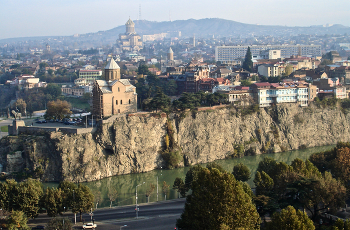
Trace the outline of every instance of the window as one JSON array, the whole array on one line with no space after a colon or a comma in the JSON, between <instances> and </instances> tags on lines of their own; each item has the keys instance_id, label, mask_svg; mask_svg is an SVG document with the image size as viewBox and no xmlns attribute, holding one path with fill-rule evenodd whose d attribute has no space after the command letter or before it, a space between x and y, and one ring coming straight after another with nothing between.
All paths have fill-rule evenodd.
<instances>
[{"instance_id":1,"label":"window","mask_svg":"<svg viewBox=\"0 0 350 230\"><path fill-rule=\"evenodd\" d=\"M118 109L118 113L120 113L120 109Z\"/></svg>"},{"instance_id":2,"label":"window","mask_svg":"<svg viewBox=\"0 0 350 230\"><path fill-rule=\"evenodd\" d=\"M129 98L129 104L131 104L131 100Z\"/></svg>"},{"instance_id":3,"label":"window","mask_svg":"<svg viewBox=\"0 0 350 230\"><path fill-rule=\"evenodd\" d=\"M118 105L118 100L116 100L116 105Z\"/></svg>"},{"instance_id":4,"label":"window","mask_svg":"<svg viewBox=\"0 0 350 230\"><path fill-rule=\"evenodd\" d=\"M118 92L120 92L120 88L118 86Z\"/></svg>"},{"instance_id":5,"label":"window","mask_svg":"<svg viewBox=\"0 0 350 230\"><path fill-rule=\"evenodd\" d=\"M122 99L120 102L121 106L122 104Z\"/></svg>"}]
</instances>

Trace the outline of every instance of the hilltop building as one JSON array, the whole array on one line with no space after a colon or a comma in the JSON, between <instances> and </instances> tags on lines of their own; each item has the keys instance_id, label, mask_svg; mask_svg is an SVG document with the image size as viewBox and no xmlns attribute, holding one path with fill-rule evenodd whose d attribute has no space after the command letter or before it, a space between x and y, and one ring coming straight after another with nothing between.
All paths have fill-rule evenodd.
<instances>
[{"instance_id":1,"label":"hilltop building","mask_svg":"<svg viewBox=\"0 0 350 230\"><path fill-rule=\"evenodd\" d=\"M121 51L127 51L131 52L134 51L138 51L143 48L142 47L143 45L142 40L140 35L136 34L135 29L135 23L129 18L125 25L126 27L126 31L124 34L120 34L117 43Z\"/></svg>"},{"instance_id":2,"label":"hilltop building","mask_svg":"<svg viewBox=\"0 0 350 230\"><path fill-rule=\"evenodd\" d=\"M131 84L128 79L120 79L120 68L112 57L108 62L105 68L105 80L95 80L92 92L93 109L92 114L99 118L107 117L112 115L137 111L137 98L136 87Z\"/></svg>"}]
</instances>

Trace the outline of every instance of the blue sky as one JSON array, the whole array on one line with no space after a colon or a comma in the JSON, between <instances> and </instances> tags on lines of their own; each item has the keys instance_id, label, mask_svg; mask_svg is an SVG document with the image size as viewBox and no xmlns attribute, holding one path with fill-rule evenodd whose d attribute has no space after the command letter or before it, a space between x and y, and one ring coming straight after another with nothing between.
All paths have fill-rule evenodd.
<instances>
[{"instance_id":1,"label":"blue sky","mask_svg":"<svg viewBox=\"0 0 350 230\"><path fill-rule=\"evenodd\" d=\"M346 0L331 1L327 0L295 0L291 1L281 0L246 0L242 1L232 0L130 0L0 0L0 39L4 38L38 36L71 35L107 30L125 24L129 17L134 20L139 19L139 8L141 4L141 19L152 21L180 20L184 19L221 18L245 23L267 25L308 26L312 25L339 24L350 26L350 19L349 15L350 1Z\"/></svg>"}]
</instances>

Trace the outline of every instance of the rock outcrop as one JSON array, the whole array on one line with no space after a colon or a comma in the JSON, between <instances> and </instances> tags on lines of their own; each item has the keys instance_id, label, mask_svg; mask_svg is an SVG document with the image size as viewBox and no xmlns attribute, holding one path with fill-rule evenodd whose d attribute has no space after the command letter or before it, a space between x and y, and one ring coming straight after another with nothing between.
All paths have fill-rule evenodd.
<instances>
[{"instance_id":1,"label":"rock outcrop","mask_svg":"<svg viewBox=\"0 0 350 230\"><path fill-rule=\"evenodd\" d=\"M97 132L85 134L64 134L60 132L44 133L40 135L21 135L17 137L6 137L1 140L0 153L0 164L4 165L4 171L13 171L15 167L19 171L25 170L46 181L56 181L67 180L79 182L96 180L107 177L122 174L145 172L166 166L161 153L165 148L166 124L168 118L173 128L173 137L183 156L183 160L179 165L186 165L209 162L219 159L244 155L274 152L325 145L335 144L339 141L350 141L350 127L349 122L350 114L346 115L340 108L320 108L312 107L302 108L292 104L287 104L260 110L249 115L241 116L240 111L229 107L220 109L189 112L179 115L172 114L167 118L163 116L153 116L142 114L134 114L116 118L113 123L102 124Z\"/></svg>"}]
</instances>

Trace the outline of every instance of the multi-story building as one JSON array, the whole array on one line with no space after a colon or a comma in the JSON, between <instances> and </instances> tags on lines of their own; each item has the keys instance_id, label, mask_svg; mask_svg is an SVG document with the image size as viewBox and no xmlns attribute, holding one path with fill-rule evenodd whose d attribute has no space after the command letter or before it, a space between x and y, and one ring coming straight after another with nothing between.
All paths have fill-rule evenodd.
<instances>
[{"instance_id":1,"label":"multi-story building","mask_svg":"<svg viewBox=\"0 0 350 230\"><path fill-rule=\"evenodd\" d=\"M321 45L254 45L250 46L249 45L253 58L255 56L260 56L261 52L268 50L280 50L281 52L280 56L283 58L289 57L293 55L306 56L310 56L315 57L321 55ZM216 46L215 49L215 60L220 62L224 64L232 64L235 60L240 59L245 57L248 47L248 46Z\"/></svg>"},{"instance_id":2,"label":"multi-story building","mask_svg":"<svg viewBox=\"0 0 350 230\"><path fill-rule=\"evenodd\" d=\"M273 104L288 103L296 103L302 106L308 106L309 101L311 101L315 98L311 95L310 87L315 91L315 87L303 82L275 83L262 82L260 83L256 83L252 84L251 88L254 94L255 99L259 105L259 107L267 107Z\"/></svg>"},{"instance_id":3,"label":"multi-story building","mask_svg":"<svg viewBox=\"0 0 350 230\"><path fill-rule=\"evenodd\" d=\"M83 96L85 92L85 88L82 86L69 86L64 85L61 89L62 93L66 95L70 95L79 97Z\"/></svg>"},{"instance_id":4,"label":"multi-story building","mask_svg":"<svg viewBox=\"0 0 350 230\"><path fill-rule=\"evenodd\" d=\"M102 70L91 70L81 69L80 71L79 69L79 74L78 78L81 79L85 79L86 84L90 84L94 82L95 80L99 80L101 78L102 74Z\"/></svg>"},{"instance_id":5,"label":"multi-story building","mask_svg":"<svg viewBox=\"0 0 350 230\"><path fill-rule=\"evenodd\" d=\"M283 65L277 64L263 64L258 66L258 74L267 77L274 77L281 76L285 68L283 63Z\"/></svg>"}]
</instances>

